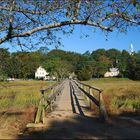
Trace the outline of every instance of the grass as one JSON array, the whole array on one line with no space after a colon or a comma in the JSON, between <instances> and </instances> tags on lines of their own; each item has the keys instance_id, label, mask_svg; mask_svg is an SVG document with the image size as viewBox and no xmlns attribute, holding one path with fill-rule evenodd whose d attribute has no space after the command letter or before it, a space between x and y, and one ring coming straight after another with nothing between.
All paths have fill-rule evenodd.
<instances>
[{"instance_id":1,"label":"grass","mask_svg":"<svg viewBox=\"0 0 140 140\"><path fill-rule=\"evenodd\" d=\"M21 131L21 130L25 129L26 125L30 122L34 122L35 116L37 109L36 107L38 106L41 96L40 89L42 88L46 88L50 85L55 84L55 82L38 81L30 80L32 81L28 81L22 80L24 81L3 82L0 82L0 125L1 123L0 130L0 140L1 138L1 133L7 136L11 135L16 137ZM47 98L47 94L45 94L45 98Z\"/></svg>"},{"instance_id":2,"label":"grass","mask_svg":"<svg viewBox=\"0 0 140 140\"><path fill-rule=\"evenodd\" d=\"M125 110L125 111L129 110L133 110L140 109L140 81L133 81L128 79L122 78L102 78L100 79L95 79L88 81L85 82L88 84L90 84L100 88L103 89L103 93L105 102L105 104L109 113L111 113L111 114L120 112L121 110Z\"/></svg>"},{"instance_id":3,"label":"grass","mask_svg":"<svg viewBox=\"0 0 140 140\"><path fill-rule=\"evenodd\" d=\"M40 88L45 87L46 87L53 84L52 82L40 81L15 81L13 82L0 82L0 109L18 108L26 108L32 106L37 106L39 102L40 98Z\"/></svg>"},{"instance_id":4,"label":"grass","mask_svg":"<svg viewBox=\"0 0 140 140\"><path fill-rule=\"evenodd\" d=\"M122 108L135 109L139 109L140 107L140 94L137 92L131 90L127 91L124 95L114 97L112 101L112 107L118 108Z\"/></svg>"},{"instance_id":5,"label":"grass","mask_svg":"<svg viewBox=\"0 0 140 140\"><path fill-rule=\"evenodd\" d=\"M140 82L136 81L134 81L124 78L102 78L100 79L95 79L88 81L85 82L88 84L93 85L102 89L103 89L103 92L105 103L109 112L112 113L121 109L130 109L134 110L136 109L140 109ZM42 81L37 81L31 80L33 81L24 81L4 82L0 82L0 109L20 108L26 108L32 106L37 106L39 102L40 98L40 93L39 89L43 87L46 87L54 83L50 82ZM46 97L47 99L47 95L46 93Z\"/></svg>"}]
</instances>

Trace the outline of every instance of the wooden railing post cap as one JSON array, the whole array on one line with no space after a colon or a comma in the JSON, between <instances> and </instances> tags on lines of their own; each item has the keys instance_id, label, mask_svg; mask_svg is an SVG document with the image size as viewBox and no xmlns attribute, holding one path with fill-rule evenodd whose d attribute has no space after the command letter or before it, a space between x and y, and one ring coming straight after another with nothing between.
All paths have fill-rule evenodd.
<instances>
[{"instance_id":1,"label":"wooden railing post cap","mask_svg":"<svg viewBox=\"0 0 140 140\"><path fill-rule=\"evenodd\" d=\"M102 93L103 91L103 89L100 89L99 93Z\"/></svg>"},{"instance_id":2,"label":"wooden railing post cap","mask_svg":"<svg viewBox=\"0 0 140 140\"><path fill-rule=\"evenodd\" d=\"M40 91L43 95L45 90L45 89L40 89Z\"/></svg>"}]
</instances>

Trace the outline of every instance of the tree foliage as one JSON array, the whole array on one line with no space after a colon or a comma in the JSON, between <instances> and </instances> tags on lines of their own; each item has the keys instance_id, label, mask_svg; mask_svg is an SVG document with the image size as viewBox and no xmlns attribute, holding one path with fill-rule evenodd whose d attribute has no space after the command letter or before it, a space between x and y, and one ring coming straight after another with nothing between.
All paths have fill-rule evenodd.
<instances>
[{"instance_id":1,"label":"tree foliage","mask_svg":"<svg viewBox=\"0 0 140 140\"><path fill-rule=\"evenodd\" d=\"M135 80L140 80L140 56L136 55L134 57L130 57L129 59L128 66L127 70L128 68L128 78Z\"/></svg>"},{"instance_id":2,"label":"tree foliage","mask_svg":"<svg viewBox=\"0 0 140 140\"><path fill-rule=\"evenodd\" d=\"M49 43L47 44L55 43L59 45L61 44L60 39L56 37L56 32L61 32L65 34L73 33L74 25L82 25L91 26L94 28L98 28L104 31L109 32L115 30L113 29L118 29L119 31L124 32L131 26L140 25L140 0L118 0L120 1L114 0L1 0L0 3L0 44L5 43L3 42L9 41L16 42L17 45L26 47L30 45L33 46L32 38L35 38L35 44L42 42Z\"/></svg>"},{"instance_id":3,"label":"tree foliage","mask_svg":"<svg viewBox=\"0 0 140 140\"><path fill-rule=\"evenodd\" d=\"M114 67L115 67L119 68L120 74L120 76L129 78L135 80L140 80L140 51L131 55L125 50L121 51L114 49L104 50L106 49L100 49L96 50L91 53L87 52L83 54L80 54L72 52L68 52L61 50L53 50L46 53L38 51L32 52L19 52L11 53L6 49L0 49L0 80L4 80L6 77L19 78L25 78L23 79L34 78L35 70L40 66L42 66L49 72L50 76L56 76L58 80L61 79L69 77L72 73L77 75L78 80L88 80L91 78L99 78L104 76L105 72L109 70L109 68ZM116 60L117 57L117 62Z\"/></svg>"}]
</instances>

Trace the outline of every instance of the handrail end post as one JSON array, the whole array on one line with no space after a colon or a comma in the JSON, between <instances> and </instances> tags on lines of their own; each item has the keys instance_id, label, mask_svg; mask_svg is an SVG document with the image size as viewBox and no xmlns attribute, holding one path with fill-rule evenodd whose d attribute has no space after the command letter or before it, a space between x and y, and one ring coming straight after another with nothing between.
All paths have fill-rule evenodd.
<instances>
[{"instance_id":1,"label":"handrail end post","mask_svg":"<svg viewBox=\"0 0 140 140\"><path fill-rule=\"evenodd\" d=\"M106 110L105 107L103 99L103 94L101 90L99 93L99 103L100 115L100 119L103 121L107 121L108 119L108 115Z\"/></svg>"}]
</instances>

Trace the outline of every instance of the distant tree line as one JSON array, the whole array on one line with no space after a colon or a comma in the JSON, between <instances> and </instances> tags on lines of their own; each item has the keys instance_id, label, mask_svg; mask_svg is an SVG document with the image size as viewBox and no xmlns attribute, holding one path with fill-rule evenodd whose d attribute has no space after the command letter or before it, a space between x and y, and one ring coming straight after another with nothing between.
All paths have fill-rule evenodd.
<instances>
[{"instance_id":1,"label":"distant tree line","mask_svg":"<svg viewBox=\"0 0 140 140\"><path fill-rule=\"evenodd\" d=\"M125 50L121 51L116 49L111 49L107 50L103 49L98 49L94 51L91 53L88 51L83 54L81 54L73 52L69 52L57 49L50 51L51 52L45 51L45 52L40 49L36 51L32 52L17 52L11 53L7 50L9 49L0 48L0 80L3 80L8 77L15 78L21 78L25 79L34 78L34 75L36 70L40 65L44 67L50 74L51 75L55 75L58 79L62 79L68 77L71 73L75 73L78 79L81 80L88 80L91 78L98 78L103 77L105 72L109 70L109 68L114 67L120 68L119 69L120 73L119 77L124 77L129 78L135 80L140 80L140 51L139 51L133 55L131 55Z\"/></svg>"}]
</instances>

